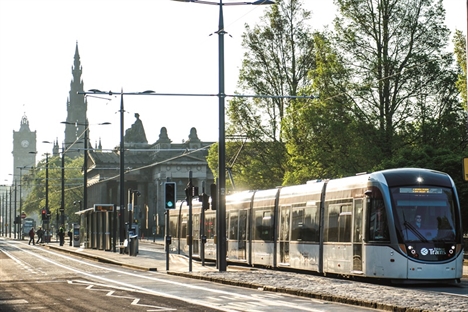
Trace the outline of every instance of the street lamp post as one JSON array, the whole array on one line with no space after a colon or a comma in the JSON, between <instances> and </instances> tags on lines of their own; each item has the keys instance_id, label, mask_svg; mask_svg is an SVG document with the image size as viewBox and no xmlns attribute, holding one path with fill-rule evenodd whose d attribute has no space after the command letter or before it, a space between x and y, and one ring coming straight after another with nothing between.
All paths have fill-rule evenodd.
<instances>
[{"instance_id":1,"label":"street lamp post","mask_svg":"<svg viewBox=\"0 0 468 312\"><path fill-rule=\"evenodd\" d=\"M9 188L9 214L8 231L8 237L11 238L11 232L12 216L11 218L12 210L12 198L11 185Z\"/></svg>"},{"instance_id":2,"label":"street lamp post","mask_svg":"<svg viewBox=\"0 0 468 312\"><path fill-rule=\"evenodd\" d=\"M17 209L17 182L15 178L15 184L14 184L15 189L14 196L14 239L18 238L17 237L18 228Z\"/></svg>"},{"instance_id":3,"label":"street lamp post","mask_svg":"<svg viewBox=\"0 0 468 312\"><path fill-rule=\"evenodd\" d=\"M49 163L48 156L49 158L49 153L45 153L46 157L46 203L47 229L47 236L50 237L50 213L48 201L49 181L49 172L48 174ZM49 242L50 238L46 238L46 242Z\"/></svg>"},{"instance_id":4,"label":"street lamp post","mask_svg":"<svg viewBox=\"0 0 468 312\"><path fill-rule=\"evenodd\" d=\"M225 167L225 91L224 54L224 36L226 33L224 27L223 6L228 5L267 5L274 4L274 1L266 0L260 0L249 2L247 1L223 3L223 0L219 0L219 2L213 2L197 0L172 0L174 1L199 3L213 5L219 5L219 24L217 34L218 34L219 74L219 90L218 94L219 102L219 132L218 155L218 206L216 211L217 213L217 229L218 243L217 248L218 268L220 272L225 271L227 267L226 258L227 249L226 242L226 219L225 198L226 194L225 189L226 178Z\"/></svg>"},{"instance_id":5,"label":"street lamp post","mask_svg":"<svg viewBox=\"0 0 468 312\"><path fill-rule=\"evenodd\" d=\"M125 238L125 212L124 205L125 197L124 199L125 194L124 185L124 109L123 94L123 90L121 90L120 115L120 165L119 174L120 196L119 200L120 204L119 234L120 246L122 246L124 242ZM124 252L124 248L120 248L120 253ZM116 220L114 220L115 225Z\"/></svg>"},{"instance_id":6,"label":"street lamp post","mask_svg":"<svg viewBox=\"0 0 468 312\"><path fill-rule=\"evenodd\" d=\"M64 224L64 219L65 199L65 167L64 169L65 163L64 144L62 143L61 163L61 204L60 208L61 216L61 221L62 227Z\"/></svg>"}]
</instances>

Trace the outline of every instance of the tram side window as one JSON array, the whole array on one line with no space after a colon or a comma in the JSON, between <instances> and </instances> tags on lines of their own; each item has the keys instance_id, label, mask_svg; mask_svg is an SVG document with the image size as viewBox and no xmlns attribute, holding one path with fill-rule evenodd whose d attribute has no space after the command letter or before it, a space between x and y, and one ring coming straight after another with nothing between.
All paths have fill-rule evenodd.
<instances>
[{"instance_id":1,"label":"tram side window","mask_svg":"<svg viewBox=\"0 0 468 312\"><path fill-rule=\"evenodd\" d=\"M389 233L388 229L387 218L384 203L380 192L377 188L374 193L378 192L381 196L375 196L370 200L369 223L369 241L389 241Z\"/></svg>"},{"instance_id":2,"label":"tram side window","mask_svg":"<svg viewBox=\"0 0 468 312\"><path fill-rule=\"evenodd\" d=\"M238 239L238 218L237 214L231 214L229 220L229 239L236 240Z\"/></svg>"},{"instance_id":3,"label":"tram side window","mask_svg":"<svg viewBox=\"0 0 468 312\"><path fill-rule=\"evenodd\" d=\"M324 241L333 242L351 242L351 236L352 204L335 204L333 205L328 205L325 209L325 220L324 237Z\"/></svg>"},{"instance_id":4,"label":"tram side window","mask_svg":"<svg viewBox=\"0 0 468 312\"><path fill-rule=\"evenodd\" d=\"M318 203L317 206L310 206L306 207L305 212L306 228L307 230L305 234L305 239L308 241L318 242L319 240L319 214Z\"/></svg>"},{"instance_id":5,"label":"tram side window","mask_svg":"<svg viewBox=\"0 0 468 312\"><path fill-rule=\"evenodd\" d=\"M248 218L247 211L243 210L241 212L240 210L239 225L239 239L242 240L246 240L247 238L247 227L248 221L247 223Z\"/></svg>"},{"instance_id":6,"label":"tram side window","mask_svg":"<svg viewBox=\"0 0 468 312\"><path fill-rule=\"evenodd\" d=\"M292 217L292 227L291 240L294 241L301 241L303 240L302 233L303 235L304 219L304 208L297 209L297 208L293 210Z\"/></svg>"},{"instance_id":7,"label":"tram side window","mask_svg":"<svg viewBox=\"0 0 468 312\"><path fill-rule=\"evenodd\" d=\"M215 235L215 214L209 214L205 215L205 224L204 229L205 231L205 235L207 239L213 239Z\"/></svg>"},{"instance_id":8,"label":"tram side window","mask_svg":"<svg viewBox=\"0 0 468 312\"><path fill-rule=\"evenodd\" d=\"M178 237L177 232L178 217L174 216L171 216L170 219L169 231L169 235L173 237L173 238Z\"/></svg>"},{"instance_id":9,"label":"tram side window","mask_svg":"<svg viewBox=\"0 0 468 312\"><path fill-rule=\"evenodd\" d=\"M192 228L193 236L194 240L197 240L200 235L199 231L200 227L200 215L193 215L193 224Z\"/></svg>"},{"instance_id":10,"label":"tram side window","mask_svg":"<svg viewBox=\"0 0 468 312\"><path fill-rule=\"evenodd\" d=\"M255 211L255 218L254 239L256 240L260 240L269 241L273 239L273 217L271 211Z\"/></svg>"},{"instance_id":11,"label":"tram side window","mask_svg":"<svg viewBox=\"0 0 468 312\"><path fill-rule=\"evenodd\" d=\"M311 206L307 207L295 208L293 211L292 222L292 226L291 241L310 241L317 242L319 239L319 224L317 211L318 211L317 207L312 207Z\"/></svg>"},{"instance_id":12,"label":"tram side window","mask_svg":"<svg viewBox=\"0 0 468 312\"><path fill-rule=\"evenodd\" d=\"M338 240L338 220L340 212L340 205L328 205L325 210L325 216L324 241L333 242L337 242Z\"/></svg>"},{"instance_id":13,"label":"tram side window","mask_svg":"<svg viewBox=\"0 0 468 312\"><path fill-rule=\"evenodd\" d=\"M187 234L188 236L187 225L187 221L185 220L182 221L181 230L181 238L186 238Z\"/></svg>"},{"instance_id":14,"label":"tram side window","mask_svg":"<svg viewBox=\"0 0 468 312\"><path fill-rule=\"evenodd\" d=\"M338 234L339 242L351 242L351 234L352 206L350 205L345 205L340 207L340 213L338 221L339 223L339 232Z\"/></svg>"}]
</instances>

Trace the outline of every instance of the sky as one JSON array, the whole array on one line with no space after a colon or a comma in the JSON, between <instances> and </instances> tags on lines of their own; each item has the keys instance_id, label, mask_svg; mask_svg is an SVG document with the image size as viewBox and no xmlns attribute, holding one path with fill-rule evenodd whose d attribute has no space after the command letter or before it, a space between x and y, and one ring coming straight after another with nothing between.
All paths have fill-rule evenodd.
<instances>
[{"instance_id":1,"label":"sky","mask_svg":"<svg viewBox=\"0 0 468 312\"><path fill-rule=\"evenodd\" d=\"M70 90L75 49L77 42L83 71L84 90L139 92L150 90L160 93L191 94L218 94L218 30L219 9L217 5L177 2L169 0L0 0L0 184L11 184L13 180L13 131L19 131L23 115L27 116L31 130L37 133L37 162L52 151L52 146L42 141L63 141L65 127L61 122L67 118L66 105ZM170 139L176 144L188 139L192 127L196 128L200 141L218 141L218 97L156 96L124 96L124 129L129 128L135 121L134 113L139 113L145 129L148 142L153 143L158 140L161 127L166 127ZM257 25L267 6L238 5L224 8L224 24L229 36L225 36L225 94L233 94L236 90L237 78L244 53L241 44L245 24ZM120 143L120 97L108 97L109 99L88 98L88 118L90 125L90 138L93 145L100 140L104 149L112 149ZM319 30L331 23L337 12L332 0L304 0L304 8L312 12L311 27ZM466 33L466 0L444 0L447 26L452 30L458 29ZM97 124L105 122L112 124L104 126ZM223 0L228 3L234 0Z\"/></svg>"}]
</instances>

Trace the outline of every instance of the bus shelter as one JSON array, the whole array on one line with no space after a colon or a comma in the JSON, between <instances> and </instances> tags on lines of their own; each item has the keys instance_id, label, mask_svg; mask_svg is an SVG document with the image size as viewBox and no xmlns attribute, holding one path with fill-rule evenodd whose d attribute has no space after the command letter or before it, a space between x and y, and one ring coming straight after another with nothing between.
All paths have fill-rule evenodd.
<instances>
[{"instance_id":1,"label":"bus shelter","mask_svg":"<svg viewBox=\"0 0 468 312\"><path fill-rule=\"evenodd\" d=\"M103 250L110 250L118 245L116 241L117 225L116 207L112 204L97 204L92 207L75 213L80 216L80 222L79 239L81 248L89 248Z\"/></svg>"}]
</instances>

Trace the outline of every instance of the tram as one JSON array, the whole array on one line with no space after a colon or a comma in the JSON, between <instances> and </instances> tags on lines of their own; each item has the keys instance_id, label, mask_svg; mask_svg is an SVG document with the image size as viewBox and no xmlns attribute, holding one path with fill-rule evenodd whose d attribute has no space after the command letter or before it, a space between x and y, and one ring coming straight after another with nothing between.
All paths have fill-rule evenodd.
<instances>
[{"instance_id":1,"label":"tram","mask_svg":"<svg viewBox=\"0 0 468 312\"><path fill-rule=\"evenodd\" d=\"M310 181L302 185L280 187L276 189L240 192L226 197L226 225L227 263L276 268L286 268L340 276L388 279L394 282L459 282L463 272L463 251L460 206L454 182L448 174L428 169L404 168L386 170L337 179ZM188 203L180 203L180 209L170 210L169 232L172 238L171 251L188 254L189 248L187 242L191 241L193 256L216 261L216 210L203 211L197 199L192 202L192 239L188 241ZM416 217L421 217L419 224L414 223Z\"/></svg>"}]
</instances>

